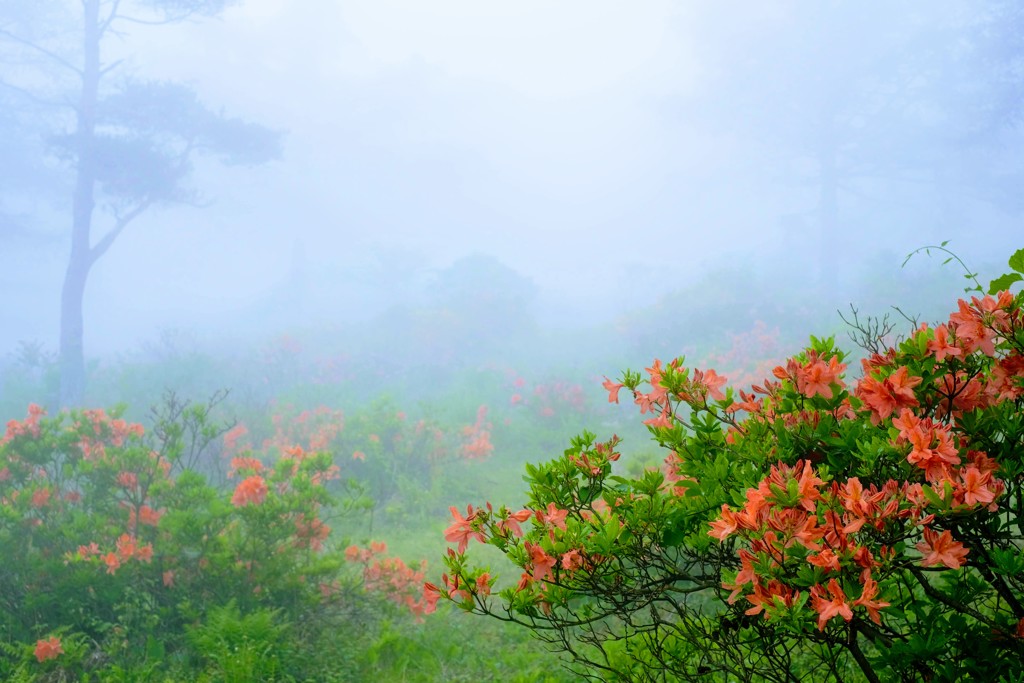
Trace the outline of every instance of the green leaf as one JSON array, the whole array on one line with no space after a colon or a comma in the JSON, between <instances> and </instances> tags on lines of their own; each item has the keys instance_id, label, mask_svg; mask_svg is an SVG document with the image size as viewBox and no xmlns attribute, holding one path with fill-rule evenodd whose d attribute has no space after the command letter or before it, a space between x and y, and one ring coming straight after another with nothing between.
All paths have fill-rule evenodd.
<instances>
[{"instance_id":1,"label":"green leaf","mask_svg":"<svg viewBox=\"0 0 1024 683\"><path fill-rule=\"evenodd\" d=\"M152 635L148 635L146 643L146 651L147 659L154 661L162 660L165 656L165 647L163 641L155 639Z\"/></svg>"},{"instance_id":2,"label":"green leaf","mask_svg":"<svg viewBox=\"0 0 1024 683\"><path fill-rule=\"evenodd\" d=\"M1012 269L1018 273L1024 274L1024 248L1023 248L1016 251L1009 259L1008 264Z\"/></svg>"},{"instance_id":3,"label":"green leaf","mask_svg":"<svg viewBox=\"0 0 1024 683\"><path fill-rule=\"evenodd\" d=\"M681 487L685 489L684 495L688 497L693 496L700 496L704 495L703 489L701 487L700 482L690 479L684 479L675 483L675 486Z\"/></svg>"},{"instance_id":4,"label":"green leaf","mask_svg":"<svg viewBox=\"0 0 1024 683\"><path fill-rule=\"evenodd\" d=\"M684 542L687 534L687 528L678 524L670 524L662 531L662 544L667 548L679 546Z\"/></svg>"},{"instance_id":5,"label":"green leaf","mask_svg":"<svg viewBox=\"0 0 1024 683\"><path fill-rule=\"evenodd\" d=\"M943 499L935 492L931 486L926 485L922 487L922 492L931 504L941 509L946 508Z\"/></svg>"},{"instance_id":6,"label":"green leaf","mask_svg":"<svg viewBox=\"0 0 1024 683\"><path fill-rule=\"evenodd\" d=\"M1005 290L1008 290L1013 283L1024 280L1023 276L1017 273L1007 273L991 281L988 292L988 294L993 295Z\"/></svg>"},{"instance_id":7,"label":"green leaf","mask_svg":"<svg viewBox=\"0 0 1024 683\"><path fill-rule=\"evenodd\" d=\"M600 534L595 539L598 543L602 551L606 553L610 552L619 536L622 527L617 517L612 516L605 524Z\"/></svg>"}]
</instances>

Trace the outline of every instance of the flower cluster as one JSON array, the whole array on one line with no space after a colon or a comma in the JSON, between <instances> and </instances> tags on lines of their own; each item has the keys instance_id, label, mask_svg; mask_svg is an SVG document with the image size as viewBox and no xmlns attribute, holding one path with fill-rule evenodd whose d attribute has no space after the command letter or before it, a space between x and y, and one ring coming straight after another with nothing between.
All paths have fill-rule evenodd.
<instances>
[{"instance_id":1,"label":"flower cluster","mask_svg":"<svg viewBox=\"0 0 1024 683\"><path fill-rule=\"evenodd\" d=\"M122 534L116 541L114 550L110 552L104 552L96 542L79 546L74 556L81 560L87 561L92 560L103 566L107 574L114 575L121 566L131 560L149 564L153 558L153 548L151 543L140 545L136 537L128 534ZM69 554L67 558L69 561L74 558Z\"/></svg>"},{"instance_id":2,"label":"flower cluster","mask_svg":"<svg viewBox=\"0 0 1024 683\"><path fill-rule=\"evenodd\" d=\"M345 557L350 562L362 564L363 587L368 591L381 594L389 601L407 609L418 618L435 610L436 598L432 598L422 588L425 575L426 563L421 561L419 566L410 567L399 557L386 557L387 547L385 543L374 541L369 547L349 546L345 551Z\"/></svg>"},{"instance_id":3,"label":"flower cluster","mask_svg":"<svg viewBox=\"0 0 1024 683\"><path fill-rule=\"evenodd\" d=\"M602 643L622 639L638 653L632 662L655 662L687 679L703 668L727 675L753 658L789 662L790 653L838 672L836 661L820 659L819 644L850 655L850 664L877 681L876 669L907 680L940 664L943 655L915 639L926 614L945 615L931 637L958 644L956 670L988 675L1021 657L1020 633L1024 631L1024 558L1019 513L1024 483L1024 297L1005 292L958 301L956 311L942 324L917 326L892 348L869 350L857 379L848 379L848 357L829 339L811 338L811 346L771 369L771 376L741 391L715 370L687 367L684 359L656 360L642 373L627 371L619 381L606 378L603 385L614 404L628 391L655 440L668 451L663 468L631 477L613 475L618 439L595 445L593 435L584 434L555 462L527 466L531 502L523 509L455 508L444 538L451 543L440 582L425 587L432 599L448 599L473 612L512 618L578 642L571 650L586 661L616 667L602 658ZM470 564L467 555L471 541L494 545L523 570L518 583L493 596L494 575ZM720 600L720 629L708 630L707 602ZM737 628L749 632L738 640L728 634ZM1024 274L1024 250L1015 256ZM579 654L592 646L593 658Z\"/></svg>"},{"instance_id":4,"label":"flower cluster","mask_svg":"<svg viewBox=\"0 0 1024 683\"><path fill-rule=\"evenodd\" d=\"M487 405L482 405L478 408L475 423L464 427L462 431L462 443L459 449L459 453L462 458L469 460L483 460L490 456L494 449L490 441L490 424L486 422L487 412Z\"/></svg>"}]
</instances>

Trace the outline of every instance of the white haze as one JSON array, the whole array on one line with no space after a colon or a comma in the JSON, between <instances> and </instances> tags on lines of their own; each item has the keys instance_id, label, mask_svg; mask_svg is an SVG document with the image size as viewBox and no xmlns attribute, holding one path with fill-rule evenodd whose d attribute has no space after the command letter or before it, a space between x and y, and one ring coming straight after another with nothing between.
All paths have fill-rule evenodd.
<instances>
[{"instance_id":1,"label":"white haze","mask_svg":"<svg viewBox=\"0 0 1024 683\"><path fill-rule=\"evenodd\" d=\"M86 353L129 349L169 328L195 330L207 338L362 323L402 300L416 301L436 273L471 253L491 254L535 283L541 321L566 326L606 321L727 268L735 279L777 273L839 308L854 296L865 268L898 280L902 256L916 247L946 239L969 263L990 267L1021 245L1019 206L963 183L973 169L1001 169L1001 179L1021 174L1021 129L1009 123L977 145L963 134L972 92L951 92L939 108L942 60L960 50L969 69L979 48L976 25L995 2L771 2L763 3L495 0L248 0L216 19L161 27L133 26L123 39L105 42L108 57L125 56L128 71L140 77L185 81L213 108L286 132L283 159L254 169L199 165L194 179L211 206L154 208L129 228L93 271L86 291ZM56 348L60 284L68 249L69 207L37 202L33 237L9 237L0 248L0 352L28 339ZM840 194L838 224L823 234L815 229L819 209L816 110L835 105L840 153L858 164ZM275 305L298 277L303 284L299 303ZM819 288L823 271L833 275L831 290ZM914 272L940 267L937 262L917 263ZM948 270L954 293L960 275Z\"/></svg>"}]
</instances>

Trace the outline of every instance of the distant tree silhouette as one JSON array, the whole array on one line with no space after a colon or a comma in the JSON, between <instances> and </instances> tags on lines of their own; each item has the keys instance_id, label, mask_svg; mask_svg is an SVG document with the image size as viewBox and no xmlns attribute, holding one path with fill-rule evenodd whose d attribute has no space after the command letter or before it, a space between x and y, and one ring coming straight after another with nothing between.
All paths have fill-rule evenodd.
<instances>
[{"instance_id":1,"label":"distant tree silhouette","mask_svg":"<svg viewBox=\"0 0 1024 683\"><path fill-rule=\"evenodd\" d=\"M280 134L205 108L191 89L176 83L144 80L120 74L121 60L104 61L102 47L129 26L175 24L193 17L218 15L229 3L224 0L84 0L70 5L56 0L6 0L0 12L0 48L6 68L0 77L5 95L19 95L18 106L38 112L49 131L47 150L37 150L40 158L48 151L71 170L71 248L62 291L60 323L60 404L68 407L81 403L85 386L83 301L87 280L92 268L131 223L153 205L168 203L198 204L199 193L187 184L196 155L209 155L228 165L263 163L279 156ZM6 170L19 173L13 164Z\"/></svg>"}]
</instances>

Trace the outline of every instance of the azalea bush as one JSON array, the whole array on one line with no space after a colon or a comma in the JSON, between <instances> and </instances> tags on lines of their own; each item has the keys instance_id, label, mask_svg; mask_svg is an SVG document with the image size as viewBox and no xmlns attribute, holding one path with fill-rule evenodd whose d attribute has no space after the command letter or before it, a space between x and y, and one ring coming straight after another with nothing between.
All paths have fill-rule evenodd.
<instances>
[{"instance_id":1,"label":"azalea bush","mask_svg":"<svg viewBox=\"0 0 1024 683\"><path fill-rule=\"evenodd\" d=\"M1014 273L994 281L990 294L969 296L941 324L916 324L904 338L887 345L870 324L855 332L866 354L857 376L850 372L851 357L831 339L816 339L749 388L734 388L713 369L694 369L680 357L604 382L611 402L631 397L664 455L664 466L630 477L619 474L620 440L583 433L554 461L528 466L529 502L520 509L491 505L451 510L445 573L424 588L429 607L444 599L468 611L518 623L570 657L580 675L600 680L845 681L1021 680L1024 655L1024 295L1004 291L1024 275L1024 249L1009 260ZM506 579L471 558L474 543L493 545L522 572Z\"/></svg>"},{"instance_id":2,"label":"azalea bush","mask_svg":"<svg viewBox=\"0 0 1024 683\"><path fill-rule=\"evenodd\" d=\"M31 406L25 419L10 421L0 442L0 546L5 552L0 574L0 676L9 677L34 661L69 680L88 672L167 670L168 661L193 674L210 667L215 678L232 666L261 666L277 675L289 664L291 675L311 674L338 663L325 661L322 653L340 654L349 644L329 636L335 629L357 627L375 618L359 577L330 538L330 523L353 508L355 501L332 494L327 485L341 473L328 452L309 452L300 445L284 446L279 454L240 452L230 458L224 487L214 487L202 470L212 459L203 453L227 431L213 422L209 406L187 406L171 399L157 414L150 430L122 418L119 411L80 410L49 417L41 407ZM251 663L242 665L212 654L217 634L233 622L261 625L272 612L275 624L271 642L281 650L253 652Z\"/></svg>"},{"instance_id":3,"label":"azalea bush","mask_svg":"<svg viewBox=\"0 0 1024 683\"><path fill-rule=\"evenodd\" d=\"M222 437L220 462L214 468L222 478L231 458L245 453L257 455L266 462L285 457L297 447L308 453L328 454L333 461L333 471L343 474L328 484L328 490L356 503L369 514L352 520L370 522L369 530L351 525L345 530L356 536L362 531L372 533L372 522L399 523L434 509L444 512L445 506L441 493L455 480L466 477L466 466L487 461L494 451L487 405L478 406L473 420L453 425L425 417L411 418L388 398L382 397L348 413L322 405L304 411L283 405L266 417L258 415L252 420L237 423Z\"/></svg>"}]
</instances>

